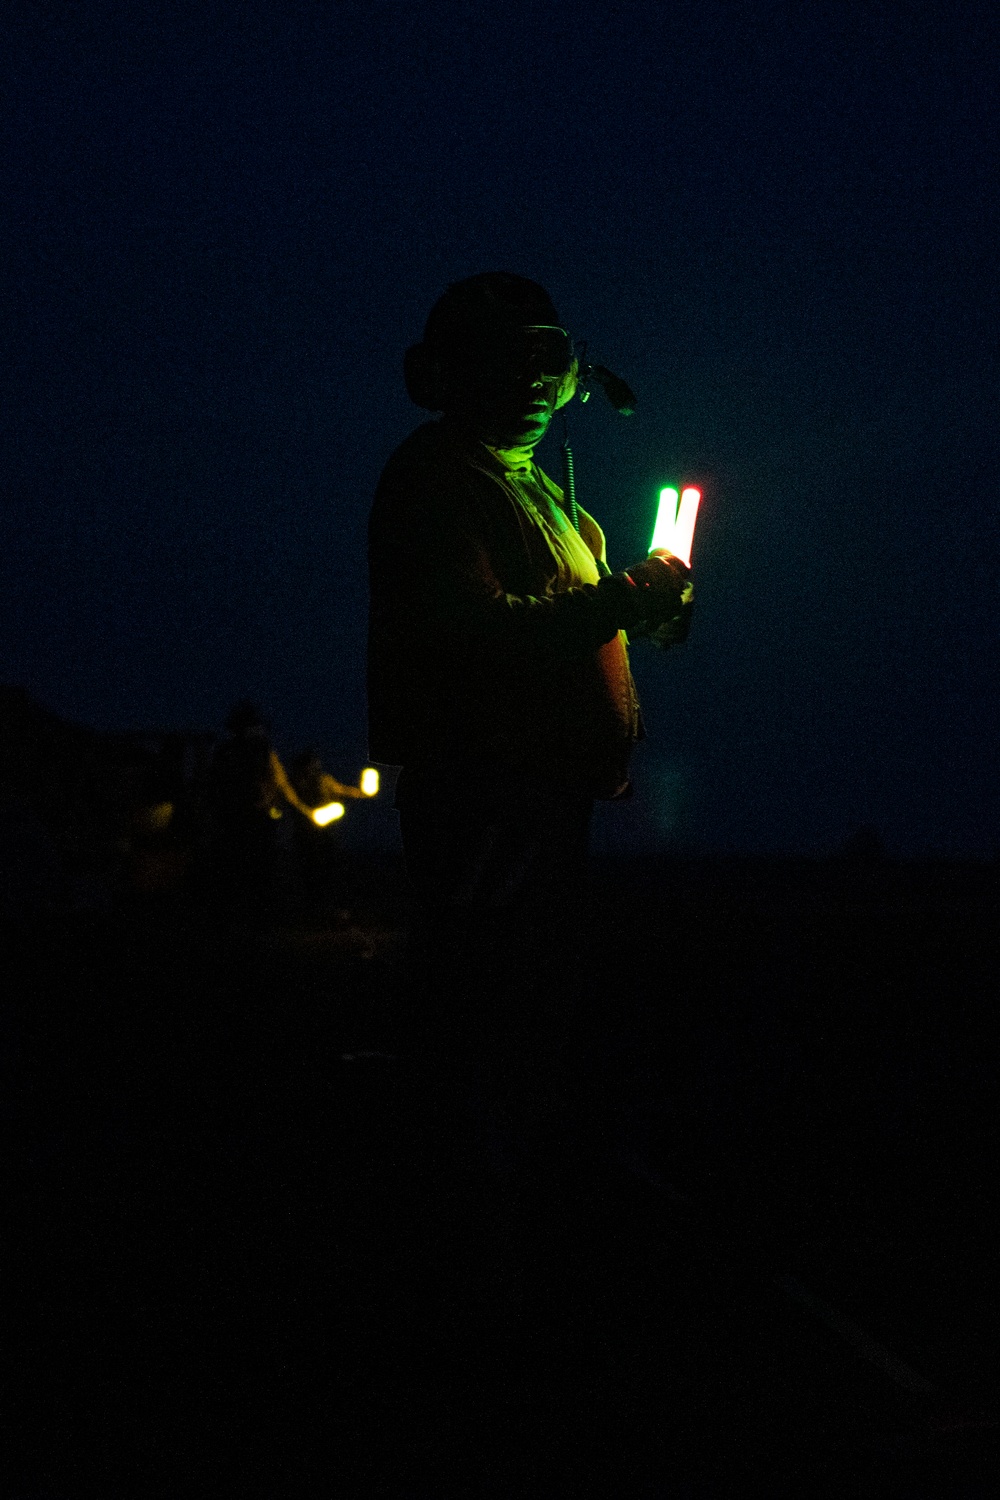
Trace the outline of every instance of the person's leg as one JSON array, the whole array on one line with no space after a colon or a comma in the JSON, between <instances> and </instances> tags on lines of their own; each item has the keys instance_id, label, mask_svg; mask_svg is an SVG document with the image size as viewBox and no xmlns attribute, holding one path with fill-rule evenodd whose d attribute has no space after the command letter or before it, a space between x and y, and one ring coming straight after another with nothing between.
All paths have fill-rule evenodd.
<instances>
[{"instance_id":1,"label":"person's leg","mask_svg":"<svg viewBox=\"0 0 1000 1500\"><path fill-rule=\"evenodd\" d=\"M411 952L419 1077L435 1123L428 1179L443 1182L440 1212L427 1208L424 1233L440 1234L432 1252L442 1278L442 1325L455 1329L456 1368L471 1360L485 1400L506 1428L518 1409L509 1392L523 1390L538 1332L539 1310L563 1294L568 1251L588 1235L586 1176L596 1114L587 1084L586 866L591 804L580 799L541 798L497 810L467 798L440 796L425 801L411 798L400 814L409 875L419 904ZM496 1383L491 1397L483 1362Z\"/></svg>"},{"instance_id":2,"label":"person's leg","mask_svg":"<svg viewBox=\"0 0 1000 1500\"><path fill-rule=\"evenodd\" d=\"M411 933L411 958L414 995L430 1027L443 1026L440 1043L503 1045L503 1041L522 1046L542 1040L561 1016L572 1017L577 991L585 987L586 867L591 803L585 799L547 795L491 807L464 796L412 798L401 811L400 825L409 878L418 905Z\"/></svg>"}]
</instances>

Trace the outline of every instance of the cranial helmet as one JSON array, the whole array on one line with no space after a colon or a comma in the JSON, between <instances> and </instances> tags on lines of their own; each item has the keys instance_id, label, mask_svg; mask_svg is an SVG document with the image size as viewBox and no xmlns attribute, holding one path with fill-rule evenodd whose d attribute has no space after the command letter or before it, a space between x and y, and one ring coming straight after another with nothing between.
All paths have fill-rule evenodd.
<instances>
[{"instance_id":1,"label":"cranial helmet","mask_svg":"<svg viewBox=\"0 0 1000 1500\"><path fill-rule=\"evenodd\" d=\"M407 350L404 359L404 375L407 391L414 403L430 411L444 410L447 400L447 375L467 366L471 371L479 361L490 358L516 330L528 328L559 329L559 316L545 288L530 279L506 272L488 272L451 284L431 310L425 328L423 342Z\"/></svg>"}]
</instances>

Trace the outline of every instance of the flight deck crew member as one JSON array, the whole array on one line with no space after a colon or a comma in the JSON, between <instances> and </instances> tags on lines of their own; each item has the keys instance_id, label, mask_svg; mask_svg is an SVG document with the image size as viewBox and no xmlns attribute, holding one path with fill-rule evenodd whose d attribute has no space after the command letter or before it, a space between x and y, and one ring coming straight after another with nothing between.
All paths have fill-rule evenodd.
<instances>
[{"instance_id":1,"label":"flight deck crew member","mask_svg":"<svg viewBox=\"0 0 1000 1500\"><path fill-rule=\"evenodd\" d=\"M408 351L405 370L410 397L441 418L418 427L390 457L379 482L370 521L369 747L372 760L401 766L396 797L407 869L423 914L417 947L422 953L428 1003L439 1006L443 1037L500 1017L523 1038L548 1004L569 988L579 943L580 899L593 801L627 794L629 753L643 731L627 653L625 629L683 635L691 599L690 570L666 553L644 559L624 573L608 574L602 528L582 510L575 530L561 490L534 462L533 450L576 389L578 365L549 295L538 284L508 273L490 273L453 284L432 308L421 344Z\"/></svg>"}]
</instances>

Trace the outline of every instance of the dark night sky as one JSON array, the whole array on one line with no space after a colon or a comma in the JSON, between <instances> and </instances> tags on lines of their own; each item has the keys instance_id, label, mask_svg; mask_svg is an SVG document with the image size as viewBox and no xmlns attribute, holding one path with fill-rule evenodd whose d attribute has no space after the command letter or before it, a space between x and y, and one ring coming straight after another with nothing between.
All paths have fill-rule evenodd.
<instances>
[{"instance_id":1,"label":"dark night sky","mask_svg":"<svg viewBox=\"0 0 1000 1500\"><path fill-rule=\"evenodd\" d=\"M570 329L638 390L642 410L628 422L599 401L571 409L581 500L605 524L613 567L644 552L659 485L689 473L705 476L707 498L695 556L699 606L689 646L665 658L637 643L633 658L651 736L636 759L637 802L603 814L601 839L638 844L671 835L696 849L825 851L862 823L875 823L893 852L989 853L1000 840L994 670L998 644L997 411L998 29L995 6L628 4L406 3L84 4L7 9L2 152L4 316L3 682L21 682L56 712L98 726L218 726L230 701L248 693L266 706L282 749L317 740L341 777L364 764L365 521L378 471L420 416L401 387L401 354L448 281L489 268L511 269L545 282Z\"/></svg>"}]
</instances>

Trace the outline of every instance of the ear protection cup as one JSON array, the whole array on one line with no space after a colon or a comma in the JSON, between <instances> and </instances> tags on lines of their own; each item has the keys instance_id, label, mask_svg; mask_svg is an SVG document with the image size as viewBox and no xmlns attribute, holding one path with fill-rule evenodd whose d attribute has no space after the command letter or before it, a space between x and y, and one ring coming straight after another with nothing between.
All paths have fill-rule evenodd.
<instances>
[{"instance_id":1,"label":"ear protection cup","mask_svg":"<svg viewBox=\"0 0 1000 1500\"><path fill-rule=\"evenodd\" d=\"M432 353L425 344L421 343L407 349L404 356L404 379L408 396L419 407L434 412L444 410L444 376L440 360Z\"/></svg>"}]
</instances>

